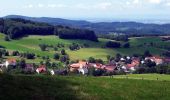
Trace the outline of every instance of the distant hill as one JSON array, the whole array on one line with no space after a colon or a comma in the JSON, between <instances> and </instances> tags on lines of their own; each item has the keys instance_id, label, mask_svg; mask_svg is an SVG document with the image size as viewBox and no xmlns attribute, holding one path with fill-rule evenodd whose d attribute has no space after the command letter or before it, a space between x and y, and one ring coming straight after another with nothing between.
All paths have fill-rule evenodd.
<instances>
[{"instance_id":1,"label":"distant hill","mask_svg":"<svg viewBox=\"0 0 170 100\"><path fill-rule=\"evenodd\" d=\"M54 25L62 25L74 27L79 28L81 28L93 30L97 33L109 33L113 32L129 34L170 34L170 24L147 24L135 22L102 22L94 23L82 20L70 20L58 18L42 17L30 17L15 15L10 15L8 16L3 17L6 18L21 18L25 19L39 22L43 22Z\"/></svg>"}]
</instances>

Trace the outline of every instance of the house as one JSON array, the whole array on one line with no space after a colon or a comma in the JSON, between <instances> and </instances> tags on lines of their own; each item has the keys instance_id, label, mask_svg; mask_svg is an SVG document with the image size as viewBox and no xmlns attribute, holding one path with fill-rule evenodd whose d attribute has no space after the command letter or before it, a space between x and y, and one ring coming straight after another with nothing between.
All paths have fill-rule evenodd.
<instances>
[{"instance_id":1,"label":"house","mask_svg":"<svg viewBox=\"0 0 170 100\"><path fill-rule=\"evenodd\" d=\"M91 63L90 62L89 67L94 67L96 69L102 69L102 67L103 65L99 63Z\"/></svg>"},{"instance_id":2,"label":"house","mask_svg":"<svg viewBox=\"0 0 170 100\"><path fill-rule=\"evenodd\" d=\"M43 73L47 71L46 68L46 66L44 65L40 65L36 70L37 73L40 74L38 73Z\"/></svg>"},{"instance_id":3,"label":"house","mask_svg":"<svg viewBox=\"0 0 170 100\"><path fill-rule=\"evenodd\" d=\"M86 68L79 68L78 71L80 74L84 75L88 74L88 69Z\"/></svg>"},{"instance_id":4,"label":"house","mask_svg":"<svg viewBox=\"0 0 170 100\"><path fill-rule=\"evenodd\" d=\"M8 66L12 66L15 67L17 62L16 59L9 58L11 59L7 59L5 63L6 68L8 68Z\"/></svg>"},{"instance_id":5,"label":"house","mask_svg":"<svg viewBox=\"0 0 170 100\"><path fill-rule=\"evenodd\" d=\"M133 64L127 64L126 68L128 69L126 70L135 71L135 67L137 67Z\"/></svg>"},{"instance_id":6,"label":"house","mask_svg":"<svg viewBox=\"0 0 170 100\"><path fill-rule=\"evenodd\" d=\"M115 65L103 65L102 68L107 72L115 72L113 71L118 70L117 66Z\"/></svg>"},{"instance_id":7,"label":"house","mask_svg":"<svg viewBox=\"0 0 170 100\"><path fill-rule=\"evenodd\" d=\"M24 72L29 73L33 73L35 70L33 64L26 64L25 68L23 70Z\"/></svg>"},{"instance_id":8,"label":"house","mask_svg":"<svg viewBox=\"0 0 170 100\"><path fill-rule=\"evenodd\" d=\"M127 72L128 70L131 71L135 71L137 67L138 67L140 63L139 59L133 59L131 63L132 64L127 64L126 67Z\"/></svg>"},{"instance_id":9,"label":"house","mask_svg":"<svg viewBox=\"0 0 170 100\"><path fill-rule=\"evenodd\" d=\"M157 56L152 56L154 57L146 57L145 60L149 60L147 59L151 60L151 61L156 63L156 65L159 65L163 63L163 59L161 57Z\"/></svg>"},{"instance_id":10,"label":"house","mask_svg":"<svg viewBox=\"0 0 170 100\"><path fill-rule=\"evenodd\" d=\"M76 71L80 68L87 68L88 66L88 62L80 61L78 63L74 63L70 65L70 71L72 72Z\"/></svg>"}]
</instances>

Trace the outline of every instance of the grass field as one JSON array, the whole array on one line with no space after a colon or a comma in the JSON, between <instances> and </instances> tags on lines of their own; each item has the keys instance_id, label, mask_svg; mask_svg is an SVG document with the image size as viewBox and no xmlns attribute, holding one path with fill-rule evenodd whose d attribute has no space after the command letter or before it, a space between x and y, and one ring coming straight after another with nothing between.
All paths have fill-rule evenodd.
<instances>
[{"instance_id":1,"label":"grass field","mask_svg":"<svg viewBox=\"0 0 170 100\"><path fill-rule=\"evenodd\" d=\"M9 75L0 75L0 100L169 100L170 94L170 81L165 81L147 80L125 79L116 78L96 77L83 77L71 76L67 77L57 76L45 76L41 75L37 76L29 76L17 75L13 76ZM163 76L161 77L165 77L167 76ZM150 77L154 77L154 74L153 76Z\"/></svg>"},{"instance_id":2,"label":"grass field","mask_svg":"<svg viewBox=\"0 0 170 100\"><path fill-rule=\"evenodd\" d=\"M116 78L125 79L123 78L128 79L126 78L130 79L134 79L145 80L153 80L166 81L170 81L170 75L158 74L130 74L126 75L118 75L113 77Z\"/></svg>"},{"instance_id":3,"label":"grass field","mask_svg":"<svg viewBox=\"0 0 170 100\"><path fill-rule=\"evenodd\" d=\"M56 45L58 43L63 43L67 52L70 56L71 60L84 59L86 59L90 57L100 58L104 60L106 60L106 56L108 55L115 56L116 53L119 53L125 55L139 54L143 54L145 50L150 50L152 54L158 55L162 53L166 49L162 49L148 46L140 46L139 48L139 45L143 45L144 43L148 43L152 42L156 43L160 45L169 45L169 42L162 42L160 38L158 37L154 37L136 38L131 38L130 40L131 48L126 49L124 48L114 49L100 48L107 42L105 41L110 41L106 39L99 39L99 42L95 42L84 40L69 40L59 39L58 37L54 36L31 36L25 37L21 39L17 40L13 40L9 42L3 40L4 36L3 34L0 34L0 45L5 47L6 49L11 50L18 50L22 52L27 52L27 51L35 53L41 56L47 56L53 57L54 51L46 51L42 52L39 47L38 45L43 43L52 45ZM83 48L77 51L70 51L68 48L69 45L73 43L77 43L81 45L82 45L85 43L90 45L90 48ZM34 61L39 61L42 59L38 60L40 59L36 60Z\"/></svg>"}]
</instances>

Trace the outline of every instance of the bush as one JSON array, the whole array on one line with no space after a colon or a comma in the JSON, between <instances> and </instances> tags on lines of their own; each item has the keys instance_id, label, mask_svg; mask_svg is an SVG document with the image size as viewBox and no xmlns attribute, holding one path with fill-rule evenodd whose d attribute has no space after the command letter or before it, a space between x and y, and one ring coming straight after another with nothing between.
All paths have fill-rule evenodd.
<instances>
[{"instance_id":1,"label":"bush","mask_svg":"<svg viewBox=\"0 0 170 100\"><path fill-rule=\"evenodd\" d=\"M45 44L40 44L39 46L42 51L46 51L47 45Z\"/></svg>"},{"instance_id":2,"label":"bush","mask_svg":"<svg viewBox=\"0 0 170 100\"><path fill-rule=\"evenodd\" d=\"M128 43L126 43L122 46L125 48L129 48L130 47L130 43L126 42Z\"/></svg>"},{"instance_id":3,"label":"bush","mask_svg":"<svg viewBox=\"0 0 170 100\"><path fill-rule=\"evenodd\" d=\"M4 39L6 41L10 41L9 37L7 36L5 36Z\"/></svg>"},{"instance_id":4,"label":"bush","mask_svg":"<svg viewBox=\"0 0 170 100\"><path fill-rule=\"evenodd\" d=\"M91 63L95 63L96 62L95 59L96 58L90 57L89 56L88 62Z\"/></svg>"},{"instance_id":5,"label":"bush","mask_svg":"<svg viewBox=\"0 0 170 100\"><path fill-rule=\"evenodd\" d=\"M54 53L54 59L57 60L61 57L60 56L57 52L55 55Z\"/></svg>"},{"instance_id":6,"label":"bush","mask_svg":"<svg viewBox=\"0 0 170 100\"><path fill-rule=\"evenodd\" d=\"M118 42L109 41L107 42L106 43L106 47L111 48L120 48L121 44Z\"/></svg>"},{"instance_id":7,"label":"bush","mask_svg":"<svg viewBox=\"0 0 170 100\"><path fill-rule=\"evenodd\" d=\"M19 56L19 52L17 51L13 51L12 54L12 56Z\"/></svg>"},{"instance_id":8,"label":"bush","mask_svg":"<svg viewBox=\"0 0 170 100\"><path fill-rule=\"evenodd\" d=\"M61 52L62 55L66 55L66 53L64 49L62 49Z\"/></svg>"}]
</instances>

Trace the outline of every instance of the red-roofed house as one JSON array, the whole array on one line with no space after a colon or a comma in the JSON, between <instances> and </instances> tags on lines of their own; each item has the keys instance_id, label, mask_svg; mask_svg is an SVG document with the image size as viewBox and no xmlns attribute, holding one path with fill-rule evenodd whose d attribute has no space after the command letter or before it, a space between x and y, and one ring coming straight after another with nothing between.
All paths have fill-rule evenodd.
<instances>
[{"instance_id":1,"label":"red-roofed house","mask_svg":"<svg viewBox=\"0 0 170 100\"><path fill-rule=\"evenodd\" d=\"M146 57L145 60L149 60L147 59L151 60L151 61L156 63L156 65L159 65L163 63L163 59L161 57L157 56L152 56L154 57Z\"/></svg>"},{"instance_id":2,"label":"red-roofed house","mask_svg":"<svg viewBox=\"0 0 170 100\"><path fill-rule=\"evenodd\" d=\"M131 64L127 64L126 67L126 69L131 71L135 71L135 70L139 65L140 63L138 59L133 59L135 60L132 60Z\"/></svg>"},{"instance_id":3,"label":"red-roofed house","mask_svg":"<svg viewBox=\"0 0 170 100\"><path fill-rule=\"evenodd\" d=\"M113 72L118 69L117 68L115 65L103 65L102 68L108 72Z\"/></svg>"},{"instance_id":4,"label":"red-roofed house","mask_svg":"<svg viewBox=\"0 0 170 100\"><path fill-rule=\"evenodd\" d=\"M44 65L40 65L36 70L37 73L40 74L38 73L43 73L47 71L46 68L46 66Z\"/></svg>"},{"instance_id":5,"label":"red-roofed house","mask_svg":"<svg viewBox=\"0 0 170 100\"><path fill-rule=\"evenodd\" d=\"M70 70L71 72L76 71L80 68L87 68L88 67L88 63L83 61L79 61L78 63L74 63L70 65Z\"/></svg>"},{"instance_id":6,"label":"red-roofed house","mask_svg":"<svg viewBox=\"0 0 170 100\"><path fill-rule=\"evenodd\" d=\"M7 67L11 65L12 66L16 66L16 61L17 63L16 59L15 59L9 58L11 59L7 59L5 63L6 68L9 68Z\"/></svg>"}]
</instances>

